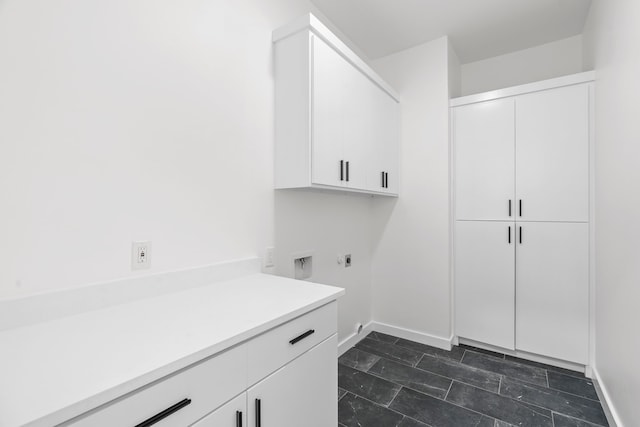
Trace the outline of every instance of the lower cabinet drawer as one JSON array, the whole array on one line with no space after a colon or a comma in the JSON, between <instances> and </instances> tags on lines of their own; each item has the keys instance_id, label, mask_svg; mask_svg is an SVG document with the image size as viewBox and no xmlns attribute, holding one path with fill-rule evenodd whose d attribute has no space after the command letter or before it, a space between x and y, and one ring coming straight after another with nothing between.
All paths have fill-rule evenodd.
<instances>
[{"instance_id":1,"label":"lower cabinet drawer","mask_svg":"<svg viewBox=\"0 0 640 427\"><path fill-rule=\"evenodd\" d=\"M192 424L233 397L245 391L247 387L246 377L247 365L247 345L243 344L197 364L104 406L80 418L62 425L76 427L135 427L149 425L157 427L184 427Z\"/></svg>"},{"instance_id":2,"label":"lower cabinet drawer","mask_svg":"<svg viewBox=\"0 0 640 427\"><path fill-rule=\"evenodd\" d=\"M252 385L310 349L316 345L337 332L337 302L334 301L264 333L248 342L248 384Z\"/></svg>"}]
</instances>

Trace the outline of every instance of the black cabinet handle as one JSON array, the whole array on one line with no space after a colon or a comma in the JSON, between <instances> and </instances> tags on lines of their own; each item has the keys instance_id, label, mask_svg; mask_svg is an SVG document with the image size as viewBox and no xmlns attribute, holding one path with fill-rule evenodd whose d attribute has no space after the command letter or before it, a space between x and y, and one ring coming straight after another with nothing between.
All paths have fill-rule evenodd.
<instances>
[{"instance_id":1,"label":"black cabinet handle","mask_svg":"<svg viewBox=\"0 0 640 427\"><path fill-rule=\"evenodd\" d=\"M519 199L519 216L522 217L522 199Z\"/></svg>"},{"instance_id":2,"label":"black cabinet handle","mask_svg":"<svg viewBox=\"0 0 640 427\"><path fill-rule=\"evenodd\" d=\"M261 427L261 399L255 399L255 427Z\"/></svg>"},{"instance_id":3,"label":"black cabinet handle","mask_svg":"<svg viewBox=\"0 0 640 427\"><path fill-rule=\"evenodd\" d=\"M383 172L385 171L381 172L381 187L384 188L385 188L385 172Z\"/></svg>"},{"instance_id":4,"label":"black cabinet handle","mask_svg":"<svg viewBox=\"0 0 640 427\"><path fill-rule=\"evenodd\" d=\"M522 227L519 227L519 243L522 244Z\"/></svg>"},{"instance_id":5,"label":"black cabinet handle","mask_svg":"<svg viewBox=\"0 0 640 427\"><path fill-rule=\"evenodd\" d=\"M240 411L236 411L236 427L242 427L242 412Z\"/></svg>"},{"instance_id":6,"label":"black cabinet handle","mask_svg":"<svg viewBox=\"0 0 640 427\"><path fill-rule=\"evenodd\" d=\"M512 215L512 201L513 200L509 199L508 206L508 216L511 217Z\"/></svg>"},{"instance_id":7,"label":"black cabinet handle","mask_svg":"<svg viewBox=\"0 0 640 427\"><path fill-rule=\"evenodd\" d=\"M340 160L340 181L344 181L344 161L342 160Z\"/></svg>"},{"instance_id":8,"label":"black cabinet handle","mask_svg":"<svg viewBox=\"0 0 640 427\"><path fill-rule=\"evenodd\" d=\"M316 332L314 331L316 330L311 329L289 341L291 345L293 345L311 335Z\"/></svg>"},{"instance_id":9,"label":"black cabinet handle","mask_svg":"<svg viewBox=\"0 0 640 427\"><path fill-rule=\"evenodd\" d=\"M508 243L511 244L511 226L509 226L508 229Z\"/></svg>"},{"instance_id":10,"label":"black cabinet handle","mask_svg":"<svg viewBox=\"0 0 640 427\"><path fill-rule=\"evenodd\" d=\"M388 174L389 173L385 172L385 188L388 188Z\"/></svg>"},{"instance_id":11,"label":"black cabinet handle","mask_svg":"<svg viewBox=\"0 0 640 427\"><path fill-rule=\"evenodd\" d=\"M347 161L346 162L346 181L349 182L349 163L351 162Z\"/></svg>"},{"instance_id":12,"label":"black cabinet handle","mask_svg":"<svg viewBox=\"0 0 640 427\"><path fill-rule=\"evenodd\" d=\"M148 427L153 425L159 422L165 418L185 407L191 404L191 399L186 398L148 419L136 425L135 427Z\"/></svg>"}]
</instances>

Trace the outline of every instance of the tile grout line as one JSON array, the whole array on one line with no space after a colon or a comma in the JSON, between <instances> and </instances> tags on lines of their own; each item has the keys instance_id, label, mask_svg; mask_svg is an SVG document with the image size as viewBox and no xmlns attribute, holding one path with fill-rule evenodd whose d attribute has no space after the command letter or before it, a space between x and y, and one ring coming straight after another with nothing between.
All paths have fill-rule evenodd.
<instances>
[{"instance_id":1,"label":"tile grout line","mask_svg":"<svg viewBox=\"0 0 640 427\"><path fill-rule=\"evenodd\" d=\"M443 399L443 401L448 401L446 400L451 389L454 381L453 378L446 393Z\"/></svg>"}]
</instances>

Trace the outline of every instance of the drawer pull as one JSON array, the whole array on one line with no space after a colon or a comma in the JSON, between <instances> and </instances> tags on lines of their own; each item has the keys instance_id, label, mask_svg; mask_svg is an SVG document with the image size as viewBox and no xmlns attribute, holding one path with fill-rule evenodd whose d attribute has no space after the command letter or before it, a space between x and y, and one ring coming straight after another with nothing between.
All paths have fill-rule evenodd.
<instances>
[{"instance_id":1,"label":"drawer pull","mask_svg":"<svg viewBox=\"0 0 640 427\"><path fill-rule=\"evenodd\" d=\"M311 335L316 332L314 331L316 330L311 329L306 332L296 337L289 341L291 345L293 345Z\"/></svg>"},{"instance_id":2,"label":"drawer pull","mask_svg":"<svg viewBox=\"0 0 640 427\"><path fill-rule=\"evenodd\" d=\"M187 398L183 400L166 409L150 418L135 426L136 427L148 427L153 425L159 422L165 418L185 407L191 404L191 399Z\"/></svg>"},{"instance_id":3,"label":"drawer pull","mask_svg":"<svg viewBox=\"0 0 640 427\"><path fill-rule=\"evenodd\" d=\"M242 412L240 411L236 411L236 427L242 427Z\"/></svg>"}]
</instances>

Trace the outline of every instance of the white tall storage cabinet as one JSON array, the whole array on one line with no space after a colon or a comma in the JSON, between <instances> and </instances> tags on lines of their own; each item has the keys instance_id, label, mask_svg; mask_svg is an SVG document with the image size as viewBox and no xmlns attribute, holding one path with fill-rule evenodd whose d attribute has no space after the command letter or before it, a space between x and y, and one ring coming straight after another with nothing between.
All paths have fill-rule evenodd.
<instances>
[{"instance_id":1,"label":"white tall storage cabinet","mask_svg":"<svg viewBox=\"0 0 640 427\"><path fill-rule=\"evenodd\" d=\"M276 189L297 188L313 188L396 196L398 191L399 97L372 69L310 13L297 22L274 31L273 38L275 48L276 114L275 183Z\"/></svg>"},{"instance_id":2,"label":"white tall storage cabinet","mask_svg":"<svg viewBox=\"0 0 640 427\"><path fill-rule=\"evenodd\" d=\"M530 354L581 365L588 365L589 328L590 144L590 98L592 73L581 74L452 100L452 134L454 154L454 227L455 330L458 337L512 351L516 354Z\"/></svg>"}]
</instances>

